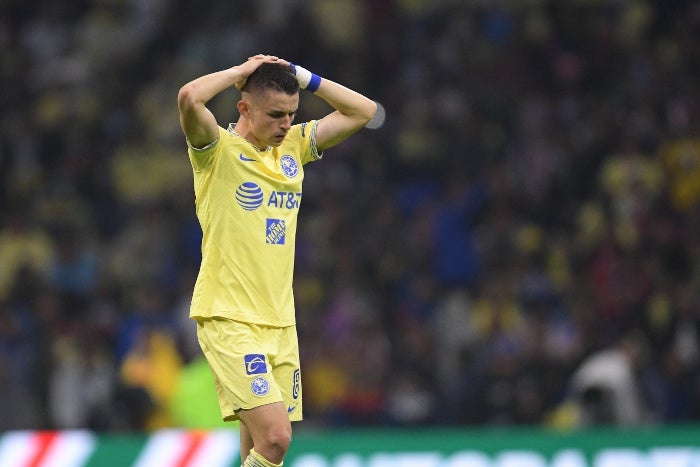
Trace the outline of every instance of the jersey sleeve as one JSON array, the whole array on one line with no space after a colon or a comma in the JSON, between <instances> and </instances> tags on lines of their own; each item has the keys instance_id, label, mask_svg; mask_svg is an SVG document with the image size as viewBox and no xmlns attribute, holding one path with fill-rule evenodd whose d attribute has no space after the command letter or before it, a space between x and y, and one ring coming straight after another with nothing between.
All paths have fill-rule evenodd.
<instances>
[{"instance_id":1,"label":"jersey sleeve","mask_svg":"<svg viewBox=\"0 0 700 467\"><path fill-rule=\"evenodd\" d=\"M222 138L222 132L227 131L220 127L219 128L219 135L215 141L202 148L194 148L188 139L187 141L188 153L191 164L195 172L206 170L212 163L218 153L221 146L220 142Z\"/></svg>"},{"instance_id":2,"label":"jersey sleeve","mask_svg":"<svg viewBox=\"0 0 700 467\"><path fill-rule=\"evenodd\" d=\"M299 135L301 146L300 156L302 164L306 164L313 161L320 160L323 156L323 152L319 152L316 146L316 134L318 122L317 120L313 120L299 125Z\"/></svg>"}]
</instances>

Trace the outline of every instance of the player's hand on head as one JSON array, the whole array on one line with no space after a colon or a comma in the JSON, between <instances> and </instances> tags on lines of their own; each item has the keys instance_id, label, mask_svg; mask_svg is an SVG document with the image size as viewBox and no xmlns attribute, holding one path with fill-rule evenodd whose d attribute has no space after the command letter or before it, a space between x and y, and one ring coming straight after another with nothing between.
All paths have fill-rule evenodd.
<instances>
[{"instance_id":1,"label":"player's hand on head","mask_svg":"<svg viewBox=\"0 0 700 467\"><path fill-rule=\"evenodd\" d=\"M277 63L286 66L290 66L289 62L273 55L257 54L248 58L247 61L237 67L243 72L244 77L243 79L235 83L235 87L240 90L242 89L246 82L248 76L254 72L258 67L264 63Z\"/></svg>"},{"instance_id":2,"label":"player's hand on head","mask_svg":"<svg viewBox=\"0 0 700 467\"><path fill-rule=\"evenodd\" d=\"M274 63L286 64L290 63L276 56L272 55L257 54L248 58L248 62L257 62L258 66L263 63Z\"/></svg>"}]
</instances>

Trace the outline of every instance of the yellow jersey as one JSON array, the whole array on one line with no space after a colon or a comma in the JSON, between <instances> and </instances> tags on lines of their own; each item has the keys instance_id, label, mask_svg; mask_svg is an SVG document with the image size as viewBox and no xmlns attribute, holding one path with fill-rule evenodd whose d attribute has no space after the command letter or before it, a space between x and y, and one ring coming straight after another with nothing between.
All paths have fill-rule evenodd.
<instances>
[{"instance_id":1,"label":"yellow jersey","mask_svg":"<svg viewBox=\"0 0 700 467\"><path fill-rule=\"evenodd\" d=\"M188 153L193 169L196 213L203 232L202 247L202 259L191 302L190 315L192 319L219 317L250 323L278 327L295 325L295 313L292 287L297 217L302 200L303 165L321 157L315 146L316 120L292 126L280 147L272 147L262 151L234 132L234 127L219 128L219 139L200 150L188 144Z\"/></svg>"}]
</instances>

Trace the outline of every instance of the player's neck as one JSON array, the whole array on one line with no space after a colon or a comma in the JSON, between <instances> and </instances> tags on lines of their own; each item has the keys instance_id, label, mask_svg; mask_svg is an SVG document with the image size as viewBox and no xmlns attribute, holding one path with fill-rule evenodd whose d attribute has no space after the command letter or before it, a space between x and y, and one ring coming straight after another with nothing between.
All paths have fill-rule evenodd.
<instances>
[{"instance_id":1,"label":"player's neck","mask_svg":"<svg viewBox=\"0 0 700 467\"><path fill-rule=\"evenodd\" d=\"M259 151L265 151L271 148L268 145L263 143L256 138L252 133L248 125L243 121L239 121L231 126L231 131L235 134L243 138L255 147Z\"/></svg>"}]
</instances>

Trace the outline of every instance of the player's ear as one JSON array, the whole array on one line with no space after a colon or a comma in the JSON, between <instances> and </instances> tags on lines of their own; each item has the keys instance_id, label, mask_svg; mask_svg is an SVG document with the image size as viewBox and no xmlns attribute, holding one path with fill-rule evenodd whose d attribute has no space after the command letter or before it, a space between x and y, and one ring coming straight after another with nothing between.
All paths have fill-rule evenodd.
<instances>
[{"instance_id":1,"label":"player's ear","mask_svg":"<svg viewBox=\"0 0 700 467\"><path fill-rule=\"evenodd\" d=\"M250 118L250 106L248 102L242 99L243 100L238 101L237 105L237 109L238 109L240 115L246 118Z\"/></svg>"}]
</instances>

